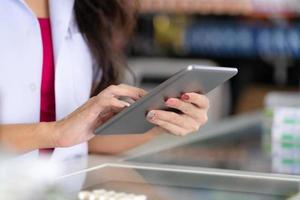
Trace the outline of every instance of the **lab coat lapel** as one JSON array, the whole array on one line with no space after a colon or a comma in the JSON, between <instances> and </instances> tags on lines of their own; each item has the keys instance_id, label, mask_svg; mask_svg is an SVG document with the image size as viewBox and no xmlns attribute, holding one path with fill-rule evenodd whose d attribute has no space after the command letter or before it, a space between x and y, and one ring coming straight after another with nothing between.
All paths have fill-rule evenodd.
<instances>
[{"instance_id":1,"label":"lab coat lapel","mask_svg":"<svg viewBox=\"0 0 300 200\"><path fill-rule=\"evenodd\" d=\"M57 64L59 57L61 47L65 37L66 37L72 16L74 3L74 0L50 0L49 3L50 15L52 31L53 43L54 52L55 66L57 66Z\"/></svg>"}]
</instances>

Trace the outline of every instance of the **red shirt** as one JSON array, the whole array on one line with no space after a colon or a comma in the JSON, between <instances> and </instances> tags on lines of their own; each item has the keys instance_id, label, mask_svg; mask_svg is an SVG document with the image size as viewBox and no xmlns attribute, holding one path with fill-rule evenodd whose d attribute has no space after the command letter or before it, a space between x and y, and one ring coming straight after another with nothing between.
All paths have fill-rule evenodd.
<instances>
[{"instance_id":1,"label":"red shirt","mask_svg":"<svg viewBox=\"0 0 300 200\"><path fill-rule=\"evenodd\" d=\"M55 72L54 61L53 50L52 39L50 19L48 18L38 18L39 23L41 32L41 37L43 45L43 61L42 72L41 87L40 118L40 122L48 122L55 121L56 117L55 106ZM50 153L53 149L40 150L41 153Z\"/></svg>"}]
</instances>

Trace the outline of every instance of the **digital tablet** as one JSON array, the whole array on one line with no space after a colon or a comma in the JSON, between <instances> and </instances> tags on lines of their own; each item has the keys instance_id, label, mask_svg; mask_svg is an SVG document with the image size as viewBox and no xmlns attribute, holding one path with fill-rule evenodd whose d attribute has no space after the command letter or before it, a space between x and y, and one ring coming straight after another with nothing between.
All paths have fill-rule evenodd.
<instances>
[{"instance_id":1,"label":"digital tablet","mask_svg":"<svg viewBox=\"0 0 300 200\"><path fill-rule=\"evenodd\" d=\"M138 100L130 106L126 108L96 129L95 134L98 135L127 134L139 134L144 133L155 126L148 122L146 118L147 113L151 110L161 109L165 110L169 109L165 105L165 99L172 97L180 97L182 93L194 92L206 94L238 73L238 69L234 68L214 67L191 65L176 73L164 82L152 90L145 96Z\"/></svg>"}]
</instances>

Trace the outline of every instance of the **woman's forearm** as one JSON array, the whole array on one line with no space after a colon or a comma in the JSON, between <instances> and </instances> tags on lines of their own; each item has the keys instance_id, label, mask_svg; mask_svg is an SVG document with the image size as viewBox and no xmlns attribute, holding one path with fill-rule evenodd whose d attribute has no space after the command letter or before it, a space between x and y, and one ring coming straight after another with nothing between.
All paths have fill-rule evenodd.
<instances>
[{"instance_id":1,"label":"woman's forearm","mask_svg":"<svg viewBox=\"0 0 300 200\"><path fill-rule=\"evenodd\" d=\"M51 148L55 146L54 141L54 123L51 122L49 123L23 124L5 125L0 125L0 141L1 145L9 148L9 149L18 153L24 153L35 150L43 148Z\"/></svg>"},{"instance_id":2,"label":"woman's forearm","mask_svg":"<svg viewBox=\"0 0 300 200\"><path fill-rule=\"evenodd\" d=\"M93 154L111 154L109 155L119 154L136 147L145 143L149 141L158 135L161 134L161 130L157 129L158 128L154 128L149 131L143 134L135 134L121 135L99 136L94 137L93 139L89 141L89 152Z\"/></svg>"}]
</instances>

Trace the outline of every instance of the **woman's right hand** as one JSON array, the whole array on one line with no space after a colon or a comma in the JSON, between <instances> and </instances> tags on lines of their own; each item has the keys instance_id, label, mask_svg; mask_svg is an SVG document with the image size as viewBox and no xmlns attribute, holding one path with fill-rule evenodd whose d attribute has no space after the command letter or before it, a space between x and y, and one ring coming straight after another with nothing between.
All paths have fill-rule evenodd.
<instances>
[{"instance_id":1,"label":"woman's right hand","mask_svg":"<svg viewBox=\"0 0 300 200\"><path fill-rule=\"evenodd\" d=\"M137 100L146 94L146 91L138 88L122 84L118 85L112 85L108 87L96 96L91 98L87 102L65 118L61 120L53 123L55 132L52 134L52 138L54 147L68 147L85 142L89 140L95 136L94 131L98 126L102 124L107 120L126 107L128 107L130 104L126 102L118 99L121 97L128 97Z\"/></svg>"}]
</instances>

